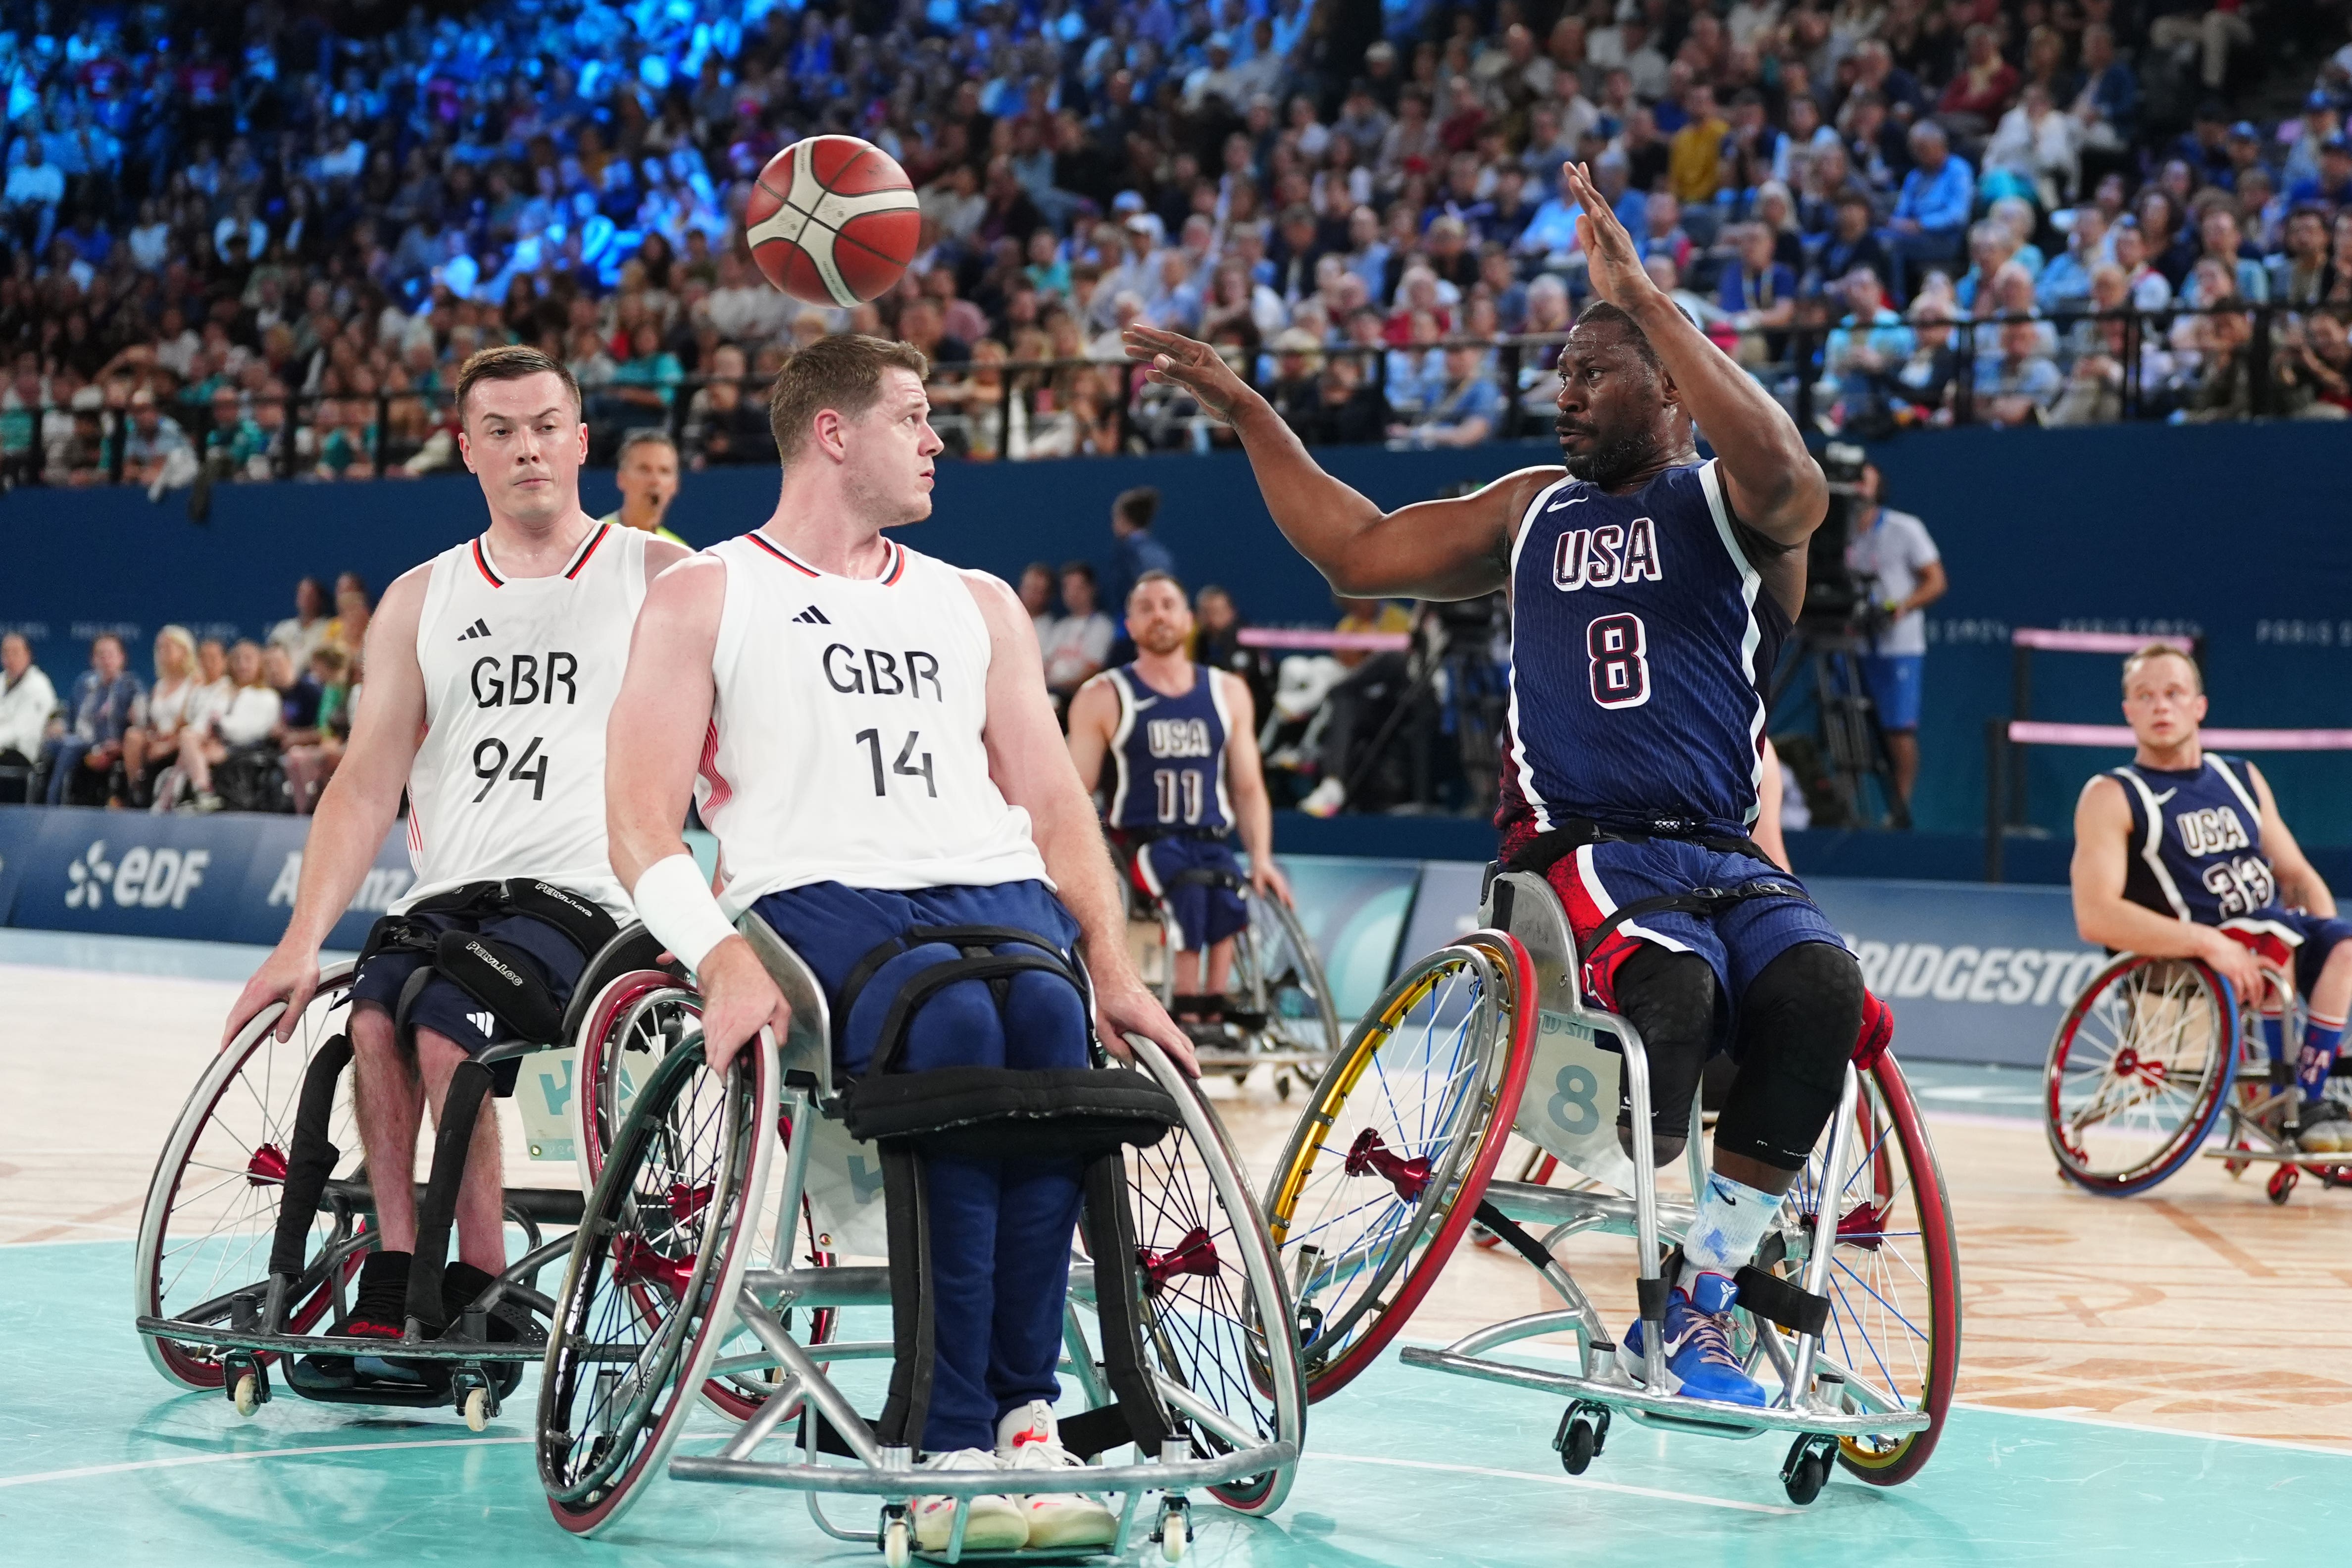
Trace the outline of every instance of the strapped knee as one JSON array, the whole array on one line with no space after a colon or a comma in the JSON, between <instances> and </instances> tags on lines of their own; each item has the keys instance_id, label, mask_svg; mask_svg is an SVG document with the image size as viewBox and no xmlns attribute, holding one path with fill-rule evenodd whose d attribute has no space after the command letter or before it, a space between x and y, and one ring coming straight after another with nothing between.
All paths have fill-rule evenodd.
<instances>
[{"instance_id":1,"label":"strapped knee","mask_svg":"<svg viewBox=\"0 0 2352 1568\"><path fill-rule=\"evenodd\" d=\"M1836 1105L1863 1017L1864 991L1857 962L1845 949L1824 942L1804 942L1780 954L1758 976L1740 1003L1740 1069L1716 1130L1717 1150L1748 1156L1779 1171L1800 1170Z\"/></svg>"},{"instance_id":2,"label":"strapped knee","mask_svg":"<svg viewBox=\"0 0 2352 1568\"><path fill-rule=\"evenodd\" d=\"M1664 1165L1680 1155L1685 1146L1690 1102L1717 1036L1719 995L1712 967L1700 956L1644 942L1619 966L1613 987L1619 1009L1641 1034L1650 1069L1654 1163ZM1620 1142L1630 1156L1632 1150L1630 1094L1621 1090Z\"/></svg>"}]
</instances>

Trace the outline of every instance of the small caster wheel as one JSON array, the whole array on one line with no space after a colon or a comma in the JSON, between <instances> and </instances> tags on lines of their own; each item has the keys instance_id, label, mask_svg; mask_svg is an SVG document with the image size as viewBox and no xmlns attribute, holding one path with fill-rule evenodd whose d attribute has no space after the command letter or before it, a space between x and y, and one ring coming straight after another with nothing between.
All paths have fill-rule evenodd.
<instances>
[{"instance_id":1,"label":"small caster wheel","mask_svg":"<svg viewBox=\"0 0 2352 1568\"><path fill-rule=\"evenodd\" d=\"M250 1417L260 1403L257 1373L248 1371L239 1374L235 1384L232 1397L236 1410L240 1416Z\"/></svg>"},{"instance_id":2,"label":"small caster wheel","mask_svg":"<svg viewBox=\"0 0 2352 1568\"><path fill-rule=\"evenodd\" d=\"M1162 1561L1171 1563L1181 1563L1186 1555L1190 1545L1189 1510L1183 1503L1172 1503L1163 1507L1158 1529L1153 1533L1159 1543Z\"/></svg>"},{"instance_id":3,"label":"small caster wheel","mask_svg":"<svg viewBox=\"0 0 2352 1568\"><path fill-rule=\"evenodd\" d=\"M1553 1443L1569 1475L1581 1475L1601 1451L1608 1425L1608 1412L1603 1408L1580 1402L1571 1405L1564 1414Z\"/></svg>"},{"instance_id":4,"label":"small caster wheel","mask_svg":"<svg viewBox=\"0 0 2352 1568\"><path fill-rule=\"evenodd\" d=\"M1800 1436L1792 1447L1781 1471L1784 1489L1790 1501L1801 1507L1811 1504L1819 1495L1826 1482L1832 1466L1834 1450L1834 1443L1814 1436Z\"/></svg>"},{"instance_id":5,"label":"small caster wheel","mask_svg":"<svg viewBox=\"0 0 2352 1568\"><path fill-rule=\"evenodd\" d=\"M912 1536L910 1525L906 1518L901 1516L888 1519L884 1525L880 1545L887 1568L908 1568L912 1553Z\"/></svg>"},{"instance_id":6,"label":"small caster wheel","mask_svg":"<svg viewBox=\"0 0 2352 1568\"><path fill-rule=\"evenodd\" d=\"M476 1388L467 1393L463 1406L463 1414L466 1424L470 1430L478 1433L485 1429L488 1416L488 1394L485 1389Z\"/></svg>"},{"instance_id":7,"label":"small caster wheel","mask_svg":"<svg viewBox=\"0 0 2352 1568\"><path fill-rule=\"evenodd\" d=\"M2266 1184L2266 1194L2273 1204L2283 1205L2287 1202L2300 1180L2301 1173L2297 1167L2282 1163Z\"/></svg>"}]
</instances>

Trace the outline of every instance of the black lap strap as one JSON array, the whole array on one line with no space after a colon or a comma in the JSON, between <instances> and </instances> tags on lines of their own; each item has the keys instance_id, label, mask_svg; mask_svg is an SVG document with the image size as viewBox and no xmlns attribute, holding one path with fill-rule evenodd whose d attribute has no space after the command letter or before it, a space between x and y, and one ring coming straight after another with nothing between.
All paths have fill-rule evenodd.
<instances>
[{"instance_id":1,"label":"black lap strap","mask_svg":"<svg viewBox=\"0 0 2352 1568\"><path fill-rule=\"evenodd\" d=\"M580 952L583 960L593 959L619 933L620 926L604 908L581 895L541 880L514 878L502 884L502 901L507 909L538 919L560 931Z\"/></svg>"},{"instance_id":2,"label":"black lap strap","mask_svg":"<svg viewBox=\"0 0 2352 1568\"><path fill-rule=\"evenodd\" d=\"M1572 817L1552 830L1538 835L1507 860L1504 870L1545 875L1555 863L1586 845L1605 842L1644 843L1659 837L1687 841L1721 853L1744 855L1769 865L1774 863L1769 856L1748 836L1710 832L1697 819L1677 818L1660 819L1646 826L1604 826L1589 817Z\"/></svg>"},{"instance_id":3,"label":"black lap strap","mask_svg":"<svg viewBox=\"0 0 2352 1568\"><path fill-rule=\"evenodd\" d=\"M1212 868L1192 868L1167 878L1165 885L1171 888L1185 886L1222 887L1238 890L1246 885L1244 879L1230 869Z\"/></svg>"},{"instance_id":4,"label":"black lap strap","mask_svg":"<svg viewBox=\"0 0 2352 1568\"><path fill-rule=\"evenodd\" d=\"M491 1013L522 1040L545 1047L562 1043L564 1006L520 950L496 939L453 930L437 939L433 968Z\"/></svg>"},{"instance_id":5,"label":"black lap strap","mask_svg":"<svg viewBox=\"0 0 2352 1568\"><path fill-rule=\"evenodd\" d=\"M1125 1146L1150 1147L1181 1121L1173 1097L1140 1073L1092 1068L1029 1070L953 1066L912 1073L868 1075L851 1085L843 1097L845 1129L857 1141L914 1140L929 1152L981 1157L1097 1157Z\"/></svg>"},{"instance_id":6,"label":"black lap strap","mask_svg":"<svg viewBox=\"0 0 2352 1568\"><path fill-rule=\"evenodd\" d=\"M1793 1283L1752 1264L1743 1266L1735 1275L1739 1304L1752 1314L1794 1332L1821 1335L1826 1327L1831 1304L1827 1298L1811 1294Z\"/></svg>"}]
</instances>

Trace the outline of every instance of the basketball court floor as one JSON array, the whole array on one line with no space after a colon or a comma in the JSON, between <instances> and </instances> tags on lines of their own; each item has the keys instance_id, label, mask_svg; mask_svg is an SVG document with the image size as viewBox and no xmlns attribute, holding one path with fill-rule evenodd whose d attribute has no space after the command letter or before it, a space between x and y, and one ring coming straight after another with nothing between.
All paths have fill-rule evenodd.
<instances>
[{"instance_id":1,"label":"basketball court floor","mask_svg":"<svg viewBox=\"0 0 2352 1568\"><path fill-rule=\"evenodd\" d=\"M1713 1441L1621 1424L1584 1477L1568 1478L1547 1446L1560 1411L1546 1396L1383 1363L1309 1415L1307 1460L1286 1506L1265 1521L1198 1507L1192 1558L1208 1564L1442 1567L1641 1559L1720 1563L2315 1563L2343 1560L2352 1505L2352 1197L2305 1184L2284 1208L2201 1161L2151 1195L2118 1204L2061 1184L2042 1140L2032 1073L1914 1064L1956 1210L1966 1304L1959 1399L1933 1461L1910 1485L1881 1491L1839 1472L1811 1508L1790 1507L1776 1480L1782 1445ZM821 1535L798 1496L678 1483L658 1487L611 1538L583 1543L561 1533L541 1504L529 1439L536 1373L480 1436L452 1416L318 1405L284 1394L247 1420L219 1395L174 1392L152 1372L130 1325L132 1231L156 1152L258 949L0 931L0 1540L15 1563L237 1565L286 1563L868 1563L877 1554ZM1538 1282L1517 1260L1465 1249L1406 1332L1425 1343L1535 1306ZM1255 1089L1219 1107L1262 1177L1292 1112ZM1631 1317L1630 1259L1622 1242L1592 1240L1568 1254L1612 1317ZM729 1429L707 1415L679 1451Z\"/></svg>"}]
</instances>

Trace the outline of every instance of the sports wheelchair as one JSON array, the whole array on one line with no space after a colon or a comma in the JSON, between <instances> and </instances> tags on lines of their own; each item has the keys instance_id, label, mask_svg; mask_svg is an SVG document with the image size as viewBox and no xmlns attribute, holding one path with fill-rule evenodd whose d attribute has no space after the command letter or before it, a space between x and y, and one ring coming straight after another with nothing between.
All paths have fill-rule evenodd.
<instances>
[{"instance_id":1,"label":"sports wheelchair","mask_svg":"<svg viewBox=\"0 0 2352 1568\"><path fill-rule=\"evenodd\" d=\"M835 1539L877 1544L894 1568L915 1552L909 1506L918 1495L972 1496L1009 1489L1001 1474L915 1469L927 1392L931 1304L926 1295L919 1160L925 1149L992 1153L1010 1130L1026 1150L1066 1147L1086 1158L1082 1256L1073 1261L1061 1366L1088 1406L1060 1423L1064 1446L1095 1462L1055 1475L1023 1474L1018 1489L1085 1491L1123 1498L1114 1555L1127 1552L1145 1493L1161 1493L1151 1537L1172 1563L1191 1542L1186 1491L1201 1488L1240 1512L1270 1513L1286 1496L1303 1443L1306 1395L1286 1290L1255 1199L1209 1104L1150 1041L1132 1037L1133 1068L1113 1065L1097 1045L1092 1069L1045 1075L968 1068L836 1079L831 1006L813 971L755 914L738 922L793 1009L783 1040L763 1034L718 1075L704 1063L698 995L682 983L646 986L615 1013L614 1026L583 1044L579 1143L595 1176L553 1315L539 1400L539 1468L553 1517L575 1534L609 1529L659 1475L803 1491L814 1521ZM990 955L1006 931L931 932L966 955L919 975L892 1005L895 1016L931 974L985 979L1042 960ZM743 1424L713 1453L670 1458L697 1395ZM890 1387L878 1417L863 1416L836 1380L837 1368L887 1363ZM826 1511L825 1496L875 1499L878 1523L848 1527ZM889 1339L845 1338L849 1312L887 1307ZM1017 1110L1002 1098L1007 1079L1055 1079L1019 1089ZM944 1560L960 1560L965 1510L960 1510ZM1054 965L1086 993L1085 971L1055 958ZM1101 1456L1132 1443L1135 1461L1103 1465ZM789 1446L782 1459L759 1455L771 1441Z\"/></svg>"},{"instance_id":2,"label":"sports wheelchair","mask_svg":"<svg viewBox=\"0 0 2352 1568\"><path fill-rule=\"evenodd\" d=\"M561 1014L544 993L502 1015L526 1036L457 1068L444 1102L427 1180L415 1188L418 1228L402 1342L332 1336L322 1326L343 1317L364 1256L378 1245L368 1175L356 1155L340 1176L336 1167L359 1144L345 1070L353 1054L347 1028L356 963L330 966L284 1042L276 1037L285 1005L267 1006L207 1065L164 1143L143 1205L135 1257L134 1324L158 1373L182 1388L225 1391L242 1415L268 1402L278 1379L302 1397L331 1403L419 1407L447 1405L480 1431L541 1352L552 1301L538 1289L539 1271L568 1252L583 1194L572 1186L508 1188L506 1218L523 1232L523 1253L470 1302L453 1314L442 1296L454 1211L473 1131L501 1062L600 1037L624 1020L634 996L662 980L661 944L635 925L618 930L582 923L576 942L607 931ZM572 1159L566 1147L548 1152L545 1131L525 1111L534 1156ZM362 1370L395 1356L407 1376ZM398 1028L425 973L402 998Z\"/></svg>"},{"instance_id":3,"label":"sports wheelchair","mask_svg":"<svg viewBox=\"0 0 2352 1568\"><path fill-rule=\"evenodd\" d=\"M2280 999L2284 1017L2284 1060L2270 1061L2260 1032L2260 997L2242 996L2203 961L2124 953L2099 972L2068 1009L2053 1037L2045 1066L2045 1130L2062 1176L2091 1193L2119 1197L2143 1193L2172 1176L2196 1156L2222 1161L2233 1177L2260 1163L2273 1166L2265 1189L2273 1204L2286 1203L2306 1171L2330 1187L2352 1186L2352 1154L2303 1151L2296 1142L2301 1100L2292 1066L2309 1010L2288 971L2265 963L2263 976ZM2329 1091L2341 1095L2347 1064L2339 1062Z\"/></svg>"},{"instance_id":4,"label":"sports wheelchair","mask_svg":"<svg viewBox=\"0 0 2352 1568\"><path fill-rule=\"evenodd\" d=\"M1580 959L1559 898L1540 876L1490 870L1479 929L1410 965L1360 1024L1290 1137L1270 1194L1270 1224L1294 1286L1310 1400L1329 1396L1366 1369L1409 1319L1475 1221L1522 1257L1559 1299L1558 1307L1481 1329L1443 1349L1406 1348L1403 1363L1550 1393L1568 1401L1552 1443L1569 1474L1580 1474L1602 1449L1614 1415L1675 1430L1740 1439L1774 1432L1794 1439L1780 1474L1792 1501L1811 1502L1836 1461L1869 1483L1891 1486L1917 1473L1936 1446L1956 1384L1961 1310L1951 1223L1937 1164L1901 1069L1883 1050L1849 1067L1838 1108L1739 1284L1737 1348L1773 1397L1763 1409L1663 1393L1663 1321L1672 1280L1666 1248L1691 1223L1691 1204L1661 1199L1654 1169L1649 1068L1641 1037L1622 1017L1589 1005L1580 991ZM1583 1232L1633 1237L1648 1367L1638 1384L1621 1368L1614 1333L1553 1249ZM1514 1132L1584 1180L1571 1188L1492 1179ZM1488 1352L1561 1331L1577 1337L1576 1370L1534 1366ZM1633 1158L1621 1149L1613 1112L1620 1055L1631 1103ZM1695 1095L1687 1151L1693 1192L1705 1182L1702 1123Z\"/></svg>"},{"instance_id":5,"label":"sports wheelchair","mask_svg":"<svg viewBox=\"0 0 2352 1568\"><path fill-rule=\"evenodd\" d=\"M1341 1023L1317 951L1294 910L1280 899L1258 897L1246 879L1226 871L1194 868L1178 872L1171 881L1226 887L1240 895L1249 910L1250 925L1235 934L1231 988L1220 996L1188 996L1176 992L1174 959L1181 940L1180 926L1164 900L1152 894L1134 870L1132 854L1121 854L1121 871L1128 896L1130 952L1145 981L1171 1014L1199 1014L1199 1021L1181 1024L1192 1039L1203 1072L1228 1073L1238 1082L1260 1066L1272 1065L1277 1095L1287 1100L1295 1080L1310 1086L1318 1080L1342 1043Z\"/></svg>"}]
</instances>

